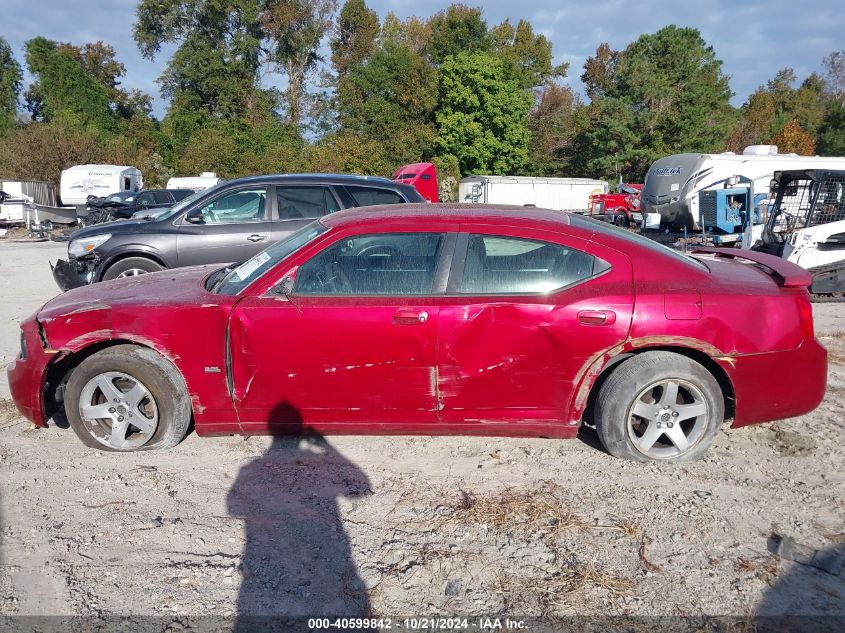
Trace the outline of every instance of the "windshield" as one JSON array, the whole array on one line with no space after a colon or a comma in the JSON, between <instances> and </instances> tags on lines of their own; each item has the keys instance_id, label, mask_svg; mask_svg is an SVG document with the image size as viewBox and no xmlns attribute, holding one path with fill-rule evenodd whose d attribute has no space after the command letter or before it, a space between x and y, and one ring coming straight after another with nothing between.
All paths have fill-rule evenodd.
<instances>
[{"instance_id":1,"label":"windshield","mask_svg":"<svg viewBox=\"0 0 845 633\"><path fill-rule=\"evenodd\" d=\"M166 212L160 215L157 219L165 219L173 216L179 213L194 202L206 194L211 193L222 187L225 183L221 183L209 189L203 189L193 193L182 199Z\"/></svg>"},{"instance_id":2,"label":"windshield","mask_svg":"<svg viewBox=\"0 0 845 633\"><path fill-rule=\"evenodd\" d=\"M130 202L133 200L135 193L133 192L121 192L112 194L105 198L106 201L117 202Z\"/></svg>"},{"instance_id":3,"label":"windshield","mask_svg":"<svg viewBox=\"0 0 845 633\"><path fill-rule=\"evenodd\" d=\"M328 229L318 221L314 221L280 241L272 245L229 272L219 283L215 291L217 294L228 295L237 294L246 287L284 259L310 242Z\"/></svg>"}]
</instances>

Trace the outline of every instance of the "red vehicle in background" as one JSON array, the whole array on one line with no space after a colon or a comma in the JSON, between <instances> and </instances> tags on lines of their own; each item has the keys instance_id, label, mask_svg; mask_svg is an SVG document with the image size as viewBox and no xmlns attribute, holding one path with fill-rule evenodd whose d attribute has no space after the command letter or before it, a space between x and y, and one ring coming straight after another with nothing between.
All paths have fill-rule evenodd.
<instances>
[{"instance_id":1,"label":"red vehicle in background","mask_svg":"<svg viewBox=\"0 0 845 633\"><path fill-rule=\"evenodd\" d=\"M642 223L642 216L640 210L640 196L644 185L638 184L619 183L616 193L593 194L590 199L590 216L610 222L618 226L627 227L634 223Z\"/></svg>"},{"instance_id":2,"label":"red vehicle in background","mask_svg":"<svg viewBox=\"0 0 845 633\"><path fill-rule=\"evenodd\" d=\"M415 163L405 165L396 170L392 178L393 181L413 185L426 201L431 203L435 203L439 202L437 175L434 163Z\"/></svg>"}]
</instances>

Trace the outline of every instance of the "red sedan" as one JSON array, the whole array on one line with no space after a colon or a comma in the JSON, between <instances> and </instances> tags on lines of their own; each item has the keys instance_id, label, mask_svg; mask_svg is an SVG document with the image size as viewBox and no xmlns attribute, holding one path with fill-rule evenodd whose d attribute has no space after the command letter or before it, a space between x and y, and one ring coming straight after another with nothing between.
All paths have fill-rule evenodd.
<instances>
[{"instance_id":1,"label":"red sedan","mask_svg":"<svg viewBox=\"0 0 845 633\"><path fill-rule=\"evenodd\" d=\"M81 441L92 447L116 451L173 447L186 435L192 417L199 435L319 432L325 434L453 434L574 437L581 425L594 425L606 449L615 456L641 460L689 460L703 455L726 419L739 426L805 414L820 404L826 387L826 352L814 337L807 272L776 257L736 250L687 256L620 229L578 216L536 209L425 205L371 208L335 213L313 223L235 268L194 267L78 288L54 299L22 324L21 354L7 369L13 397L21 412L41 427L62 407Z\"/></svg>"}]
</instances>

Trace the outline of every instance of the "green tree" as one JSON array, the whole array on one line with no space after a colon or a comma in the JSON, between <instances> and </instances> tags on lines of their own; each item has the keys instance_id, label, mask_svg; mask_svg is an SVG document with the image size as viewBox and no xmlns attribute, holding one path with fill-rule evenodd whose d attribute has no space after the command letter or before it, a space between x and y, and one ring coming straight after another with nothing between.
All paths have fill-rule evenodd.
<instances>
[{"instance_id":1,"label":"green tree","mask_svg":"<svg viewBox=\"0 0 845 633\"><path fill-rule=\"evenodd\" d=\"M285 95L289 120L297 126L302 116L307 89L308 77L322 60L319 50L320 42L331 26L331 17L336 7L336 0L272 0L263 15L263 27L270 44L270 58L283 72L287 80Z\"/></svg>"},{"instance_id":2,"label":"green tree","mask_svg":"<svg viewBox=\"0 0 845 633\"><path fill-rule=\"evenodd\" d=\"M533 102L530 92L520 88L516 80L508 78L503 61L489 53L478 52L474 53L460 53L454 57L448 57L440 68L439 107L436 115L438 134L434 145L438 156L454 156L457 160L462 174L482 173L509 174L519 172L528 162L529 132L527 126L527 117Z\"/></svg>"},{"instance_id":3,"label":"green tree","mask_svg":"<svg viewBox=\"0 0 845 633\"><path fill-rule=\"evenodd\" d=\"M845 105L837 101L831 105L826 114L818 134L818 150L821 155L832 156L845 156Z\"/></svg>"},{"instance_id":4,"label":"green tree","mask_svg":"<svg viewBox=\"0 0 845 633\"><path fill-rule=\"evenodd\" d=\"M428 22L430 34L426 43L426 50L431 60L438 65L443 63L448 57L463 53L469 53L479 51L489 51L491 44L486 21L483 17L481 8L471 8L461 4L454 4L432 16Z\"/></svg>"},{"instance_id":5,"label":"green tree","mask_svg":"<svg viewBox=\"0 0 845 633\"><path fill-rule=\"evenodd\" d=\"M257 72L259 67L263 32L261 25L263 0L140 0L136 12L136 20L133 30L134 39L145 57L153 60L165 43L176 43L178 47L159 80L163 95L171 101L169 112L181 121L206 122L219 118L235 118L247 114L251 103L264 101L254 96L258 89ZM196 130L182 130L189 135Z\"/></svg>"},{"instance_id":6,"label":"green tree","mask_svg":"<svg viewBox=\"0 0 845 633\"><path fill-rule=\"evenodd\" d=\"M490 30L492 49L502 60L508 76L516 80L521 88L533 88L548 83L556 78L565 76L568 69L568 64L552 65L552 44L543 34L535 34L531 23L520 19L515 28L508 19Z\"/></svg>"},{"instance_id":7,"label":"green tree","mask_svg":"<svg viewBox=\"0 0 845 633\"><path fill-rule=\"evenodd\" d=\"M15 123L18 101L22 84L22 70L20 64L16 61L11 48L6 40L0 37L0 137Z\"/></svg>"},{"instance_id":8,"label":"green tree","mask_svg":"<svg viewBox=\"0 0 845 633\"><path fill-rule=\"evenodd\" d=\"M115 51L112 46L101 41L78 46L68 43L60 43L57 48L60 52L72 58L82 66L88 76L105 88L108 94L111 108L119 118L129 119L135 116L144 116L149 117L152 109L151 97L138 90L126 91L120 87L120 81L126 74L125 66L117 60Z\"/></svg>"},{"instance_id":9,"label":"green tree","mask_svg":"<svg viewBox=\"0 0 845 633\"><path fill-rule=\"evenodd\" d=\"M353 68L338 88L337 105L341 130L372 139L398 164L419 160L423 156L430 155L434 132L434 112L437 102L437 73L426 60L405 45L386 44L379 48L366 63Z\"/></svg>"},{"instance_id":10,"label":"green tree","mask_svg":"<svg viewBox=\"0 0 845 633\"><path fill-rule=\"evenodd\" d=\"M602 43L597 48L595 56L588 57L584 65L584 72L580 78L585 87L586 94L590 100L594 100L604 95L613 85L618 52L612 50L607 43Z\"/></svg>"},{"instance_id":11,"label":"green tree","mask_svg":"<svg viewBox=\"0 0 845 633\"><path fill-rule=\"evenodd\" d=\"M42 123L30 123L12 131L6 141L0 144L0 173L6 178L17 180L35 180L52 182L58 186L61 171L73 165L100 162L105 162L103 133L90 126L85 126L78 116L63 110L49 121Z\"/></svg>"},{"instance_id":12,"label":"green tree","mask_svg":"<svg viewBox=\"0 0 845 633\"><path fill-rule=\"evenodd\" d=\"M824 81L827 94L840 103L840 105L845 106L845 50L832 52L823 59L823 65L825 69Z\"/></svg>"},{"instance_id":13,"label":"green tree","mask_svg":"<svg viewBox=\"0 0 845 633\"><path fill-rule=\"evenodd\" d=\"M778 136L788 123L794 122L801 128L802 133L815 137L823 121L829 100L826 90L826 85L822 77L815 73L810 74L797 89L792 86L798 80L792 68L785 68L778 71L772 79L752 93L740 111L741 117L731 134L727 144L730 151L740 151L747 145L761 143L769 143L773 137ZM789 136L795 138L794 130Z\"/></svg>"},{"instance_id":14,"label":"green tree","mask_svg":"<svg viewBox=\"0 0 845 633\"><path fill-rule=\"evenodd\" d=\"M585 108L578 97L569 86L563 86L552 83L543 87L537 103L529 115L528 126L531 137L529 148L529 161L528 170L532 175L543 176L561 176L571 168L574 158L574 149L577 136L584 125L585 117Z\"/></svg>"},{"instance_id":15,"label":"green tree","mask_svg":"<svg viewBox=\"0 0 845 633\"><path fill-rule=\"evenodd\" d=\"M110 108L109 96L106 88L88 74L80 61L63 52L59 44L42 37L36 37L25 44L26 61L30 72L35 78L25 95L26 105L34 120L49 121L63 112L71 113L77 116L83 125L93 125L104 130L115 130L115 119Z\"/></svg>"},{"instance_id":16,"label":"green tree","mask_svg":"<svg viewBox=\"0 0 845 633\"><path fill-rule=\"evenodd\" d=\"M695 29L668 26L653 34L642 36L618 55L606 90L593 104L592 121L597 131L588 134L598 141L603 137L609 145L597 144L584 148L591 153L587 163L594 175L614 177L609 163L617 160L630 168L633 177L642 178L653 161L667 154L688 151L712 152L721 150L735 122L735 115L730 103L731 91L721 62ZM606 104L599 104L606 99L612 100ZM607 117L622 117L612 121Z\"/></svg>"},{"instance_id":17,"label":"green tree","mask_svg":"<svg viewBox=\"0 0 845 633\"><path fill-rule=\"evenodd\" d=\"M361 64L371 56L375 49L380 28L378 16L375 12L368 8L364 0L346 0L337 18L333 36L330 43L332 53L331 62L337 76L340 80L348 73L350 69Z\"/></svg>"},{"instance_id":18,"label":"green tree","mask_svg":"<svg viewBox=\"0 0 845 633\"><path fill-rule=\"evenodd\" d=\"M431 26L429 22L414 16L408 18L404 21L400 20L394 13L390 12L385 17L380 31L379 42L383 45L400 45L409 47L413 52L419 55L424 55L431 35Z\"/></svg>"}]
</instances>

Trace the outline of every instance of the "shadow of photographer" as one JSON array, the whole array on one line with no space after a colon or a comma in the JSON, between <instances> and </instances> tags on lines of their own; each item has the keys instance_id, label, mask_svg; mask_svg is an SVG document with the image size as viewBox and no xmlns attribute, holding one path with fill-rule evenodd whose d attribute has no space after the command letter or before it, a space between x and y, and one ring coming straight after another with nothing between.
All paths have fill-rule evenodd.
<instances>
[{"instance_id":1,"label":"shadow of photographer","mask_svg":"<svg viewBox=\"0 0 845 633\"><path fill-rule=\"evenodd\" d=\"M305 432L299 412L283 402L274 409L271 421L284 427L265 453L242 468L228 494L227 504L230 514L244 519L246 540L241 565L242 580L237 605L238 631L275 630L281 619L322 616L362 617L368 614L369 604L366 585L359 576L340 512L338 500L342 497L355 498L370 492L370 482L363 472L339 453L320 435Z\"/></svg>"}]
</instances>

